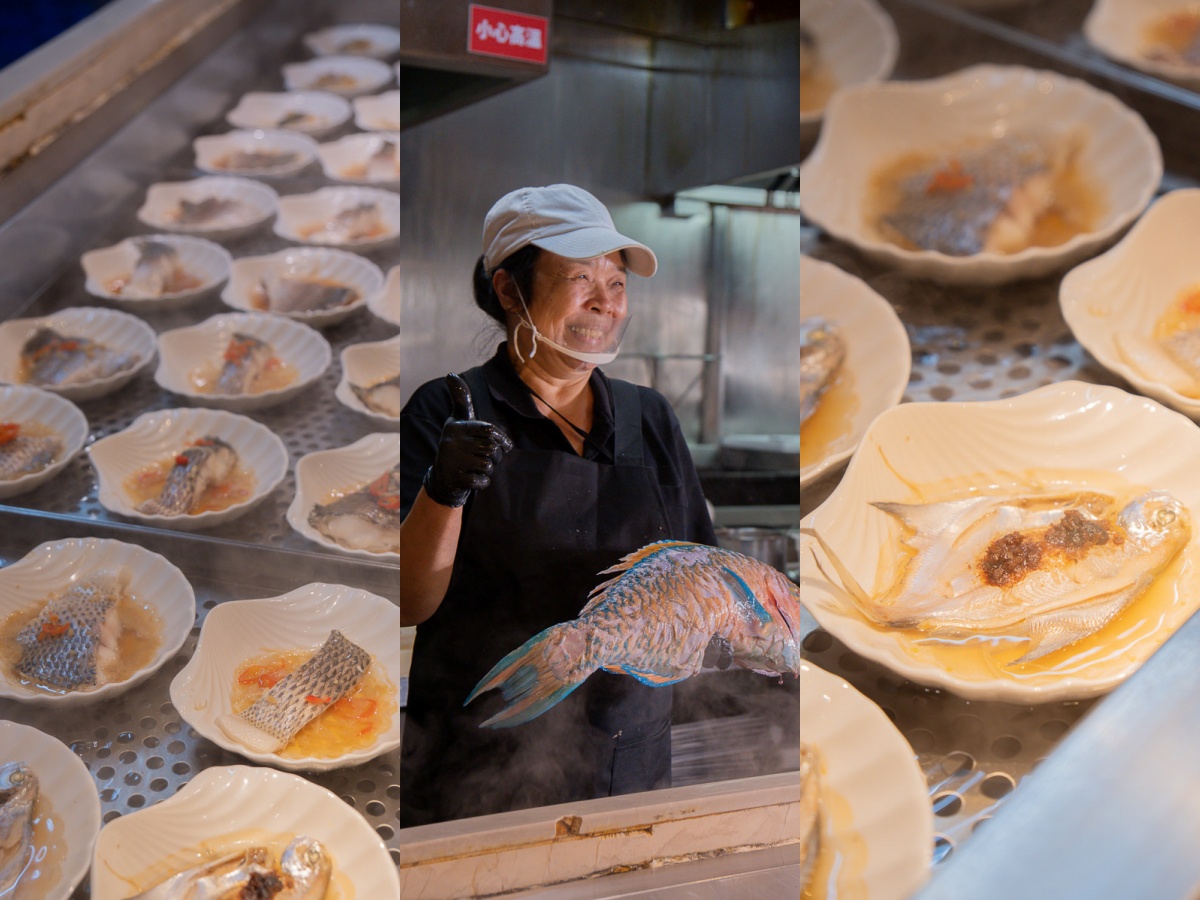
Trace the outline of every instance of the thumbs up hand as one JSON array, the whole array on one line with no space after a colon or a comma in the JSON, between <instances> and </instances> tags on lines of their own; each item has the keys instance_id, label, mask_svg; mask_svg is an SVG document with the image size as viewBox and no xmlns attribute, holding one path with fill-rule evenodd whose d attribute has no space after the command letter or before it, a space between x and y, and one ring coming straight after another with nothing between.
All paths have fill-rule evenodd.
<instances>
[{"instance_id":1,"label":"thumbs up hand","mask_svg":"<svg viewBox=\"0 0 1200 900\"><path fill-rule=\"evenodd\" d=\"M511 440L502 430L489 423L475 420L473 403L468 386L460 376L452 373L445 377L453 399L453 413L444 423L435 460L427 472L423 483L426 494L437 503L453 508L464 505L471 491L488 488L495 465L512 446Z\"/></svg>"}]
</instances>

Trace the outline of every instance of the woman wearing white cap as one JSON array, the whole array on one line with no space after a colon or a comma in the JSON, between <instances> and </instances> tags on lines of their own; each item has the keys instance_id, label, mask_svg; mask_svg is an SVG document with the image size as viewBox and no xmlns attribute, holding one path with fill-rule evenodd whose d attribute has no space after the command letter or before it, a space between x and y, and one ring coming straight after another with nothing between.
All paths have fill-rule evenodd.
<instances>
[{"instance_id":1,"label":"woman wearing white cap","mask_svg":"<svg viewBox=\"0 0 1200 900\"><path fill-rule=\"evenodd\" d=\"M686 442L666 398L647 388L607 378L596 366L615 358L628 319L627 273L652 276L658 263L649 248L617 232L607 210L594 196L572 185L515 190L498 201L485 218L483 250L474 277L476 304L505 328L506 339L485 365L421 386L401 414L401 607L404 624L420 624L414 649L401 768L401 825L405 826L669 786L671 689L600 671L540 717L510 729L479 728L504 703L496 691L462 708L474 685L500 658L546 627L577 617L603 570L646 543L667 538L715 544L713 529Z\"/></svg>"}]
</instances>

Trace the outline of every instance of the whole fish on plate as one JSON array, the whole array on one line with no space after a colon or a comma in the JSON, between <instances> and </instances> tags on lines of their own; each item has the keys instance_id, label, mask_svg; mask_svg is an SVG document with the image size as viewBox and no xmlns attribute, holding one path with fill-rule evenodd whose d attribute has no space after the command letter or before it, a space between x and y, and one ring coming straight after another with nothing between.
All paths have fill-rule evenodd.
<instances>
[{"instance_id":1,"label":"whole fish on plate","mask_svg":"<svg viewBox=\"0 0 1200 900\"><path fill-rule=\"evenodd\" d=\"M326 896L332 872L330 856L322 844L313 838L299 836L292 840L284 850L277 864L266 847L256 846L225 855L175 874L151 888L126 899L131 900L320 900Z\"/></svg>"},{"instance_id":2,"label":"whole fish on plate","mask_svg":"<svg viewBox=\"0 0 1200 900\"><path fill-rule=\"evenodd\" d=\"M616 573L615 577L597 586L577 618L542 631L500 660L477 684L463 705L484 692L498 687L507 705L480 727L511 727L534 719L568 695L597 669L632 676L646 685L661 686L684 680L708 665L715 647L722 658L717 667L726 668L730 662L766 675L799 674L800 613L798 587L771 566L733 551L687 542L665 541L651 544L629 554L602 574Z\"/></svg>"},{"instance_id":3,"label":"whole fish on plate","mask_svg":"<svg viewBox=\"0 0 1200 900\"><path fill-rule=\"evenodd\" d=\"M799 811L800 833L800 882L802 889L808 885L811 880L820 848L821 835L819 758L815 748L808 744L800 742L800 768L799 773L801 789Z\"/></svg>"},{"instance_id":4,"label":"whole fish on plate","mask_svg":"<svg viewBox=\"0 0 1200 900\"><path fill-rule=\"evenodd\" d=\"M151 515L174 516L188 514L200 501L207 490L229 477L238 461L237 452L226 442L215 436L205 436L175 455L174 462L159 497L147 500L138 507L139 512Z\"/></svg>"},{"instance_id":5,"label":"whole fish on plate","mask_svg":"<svg viewBox=\"0 0 1200 900\"><path fill-rule=\"evenodd\" d=\"M934 251L953 256L967 256L983 252L1012 253L1029 246L1036 223L1055 203L1055 184L1072 157L1072 147L1066 144L1045 145L1033 140L1006 138L983 147L936 158L899 181L897 204L882 215L878 226L887 239L913 249Z\"/></svg>"},{"instance_id":6,"label":"whole fish on plate","mask_svg":"<svg viewBox=\"0 0 1200 900\"><path fill-rule=\"evenodd\" d=\"M313 656L295 671L281 679L251 706L240 713L222 715L216 720L219 727L232 739L258 752L273 753L283 749L301 728L354 688L361 680L371 661L370 654L334 629L329 637Z\"/></svg>"},{"instance_id":7,"label":"whole fish on plate","mask_svg":"<svg viewBox=\"0 0 1200 900\"><path fill-rule=\"evenodd\" d=\"M39 783L36 775L25 761L15 761L0 766L0 896L7 896L20 879L31 860L33 833L33 807L39 792Z\"/></svg>"},{"instance_id":8,"label":"whole fish on plate","mask_svg":"<svg viewBox=\"0 0 1200 900\"><path fill-rule=\"evenodd\" d=\"M369 386L363 386L354 384L350 385L351 390L360 402L370 410L385 416L399 418L401 405L400 377L398 373L391 377L377 382Z\"/></svg>"},{"instance_id":9,"label":"whole fish on plate","mask_svg":"<svg viewBox=\"0 0 1200 900\"><path fill-rule=\"evenodd\" d=\"M176 290L179 274L178 252L174 246L165 242L153 240L141 240L136 242L139 254L129 279L118 291L121 296L136 299L154 299Z\"/></svg>"},{"instance_id":10,"label":"whole fish on plate","mask_svg":"<svg viewBox=\"0 0 1200 900\"><path fill-rule=\"evenodd\" d=\"M119 352L85 337L65 336L48 327L40 327L22 344L21 357L26 382L38 386L70 386L105 378L134 366L139 358L137 354Z\"/></svg>"},{"instance_id":11,"label":"whole fish on plate","mask_svg":"<svg viewBox=\"0 0 1200 900\"><path fill-rule=\"evenodd\" d=\"M62 451L62 442L56 437L49 435L29 435L21 433L22 426L15 422L0 422L0 481L7 481L41 471L52 464Z\"/></svg>"},{"instance_id":12,"label":"whole fish on plate","mask_svg":"<svg viewBox=\"0 0 1200 900\"><path fill-rule=\"evenodd\" d=\"M211 196L198 201L193 201L185 198L181 199L173 217L174 224L188 226L202 226L208 224L221 217L230 215L241 206L240 201L234 199Z\"/></svg>"},{"instance_id":13,"label":"whole fish on plate","mask_svg":"<svg viewBox=\"0 0 1200 900\"><path fill-rule=\"evenodd\" d=\"M821 397L834 381L844 361L846 352L845 342L836 326L821 317L812 317L801 320L800 370L801 374L801 425L815 412Z\"/></svg>"},{"instance_id":14,"label":"whole fish on plate","mask_svg":"<svg viewBox=\"0 0 1200 900\"><path fill-rule=\"evenodd\" d=\"M285 313L324 311L350 304L358 298L358 293L352 288L311 279L282 277L260 280L253 299L258 308Z\"/></svg>"},{"instance_id":15,"label":"whole fish on plate","mask_svg":"<svg viewBox=\"0 0 1200 900\"><path fill-rule=\"evenodd\" d=\"M815 531L801 530L816 539L840 577L842 587L868 619L885 626L920 629L936 638L959 638L974 635L1026 638L1025 654L1008 665L1030 662L1099 630L1138 597L1187 544L1191 534L1189 511L1167 491L1153 490L1137 496L1120 508L1112 496L1089 492L1019 496L984 495L932 504L872 503L875 507L893 517L905 527L904 544L914 552L893 584L875 598L862 589Z\"/></svg>"},{"instance_id":16,"label":"whole fish on plate","mask_svg":"<svg viewBox=\"0 0 1200 900\"><path fill-rule=\"evenodd\" d=\"M251 335L235 332L231 337L222 356L222 368L213 388L213 393L227 395L250 393L254 391L256 382L276 359L272 345Z\"/></svg>"},{"instance_id":17,"label":"whole fish on plate","mask_svg":"<svg viewBox=\"0 0 1200 900\"><path fill-rule=\"evenodd\" d=\"M118 658L118 641L121 630L117 604L130 583L131 573L127 567L114 572L100 572L74 583L63 593L47 602L34 619L18 633L16 640L22 649L21 657L14 667L19 674L41 685L69 690L99 686L108 682Z\"/></svg>"},{"instance_id":18,"label":"whole fish on plate","mask_svg":"<svg viewBox=\"0 0 1200 900\"><path fill-rule=\"evenodd\" d=\"M398 553L400 536L400 472L398 464L363 488L326 504L317 504L309 514L309 524L329 539L346 548L380 553L387 552Z\"/></svg>"}]
</instances>

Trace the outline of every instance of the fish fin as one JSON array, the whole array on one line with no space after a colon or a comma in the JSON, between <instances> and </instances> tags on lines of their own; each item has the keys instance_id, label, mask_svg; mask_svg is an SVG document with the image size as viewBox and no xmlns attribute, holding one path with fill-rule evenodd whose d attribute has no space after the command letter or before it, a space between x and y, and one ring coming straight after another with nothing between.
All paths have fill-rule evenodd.
<instances>
[{"instance_id":1,"label":"fish fin","mask_svg":"<svg viewBox=\"0 0 1200 900\"><path fill-rule=\"evenodd\" d=\"M989 502L995 502L995 497L981 496L930 504L909 504L894 502L870 502L872 506L895 518L913 533L904 538L904 542L915 548L920 549L930 545L959 519L964 510Z\"/></svg>"},{"instance_id":2,"label":"fish fin","mask_svg":"<svg viewBox=\"0 0 1200 900\"><path fill-rule=\"evenodd\" d=\"M694 673L689 671L682 674L675 670L668 672L663 672L643 667L634 666L629 664L605 666L603 670L616 674L624 674L632 677L644 684L654 687L670 685L687 679Z\"/></svg>"},{"instance_id":3,"label":"fish fin","mask_svg":"<svg viewBox=\"0 0 1200 900\"><path fill-rule=\"evenodd\" d=\"M243 745L256 752L265 753L275 753L284 745L277 738L247 721L242 716L231 714L226 714L216 718L216 723L229 738Z\"/></svg>"},{"instance_id":4,"label":"fish fin","mask_svg":"<svg viewBox=\"0 0 1200 900\"><path fill-rule=\"evenodd\" d=\"M544 713L576 689L597 668L594 664L590 666L584 661L583 648L565 646L569 640L587 639L574 621L545 629L500 660L480 681L463 702L464 707L483 692L499 687L506 704L502 710L483 722L480 727L510 727L524 723ZM551 668L550 656L574 661L565 676Z\"/></svg>"},{"instance_id":5,"label":"fish fin","mask_svg":"<svg viewBox=\"0 0 1200 900\"><path fill-rule=\"evenodd\" d=\"M722 567L726 582L731 588L733 593L744 601L738 608L747 611L763 625L767 624L773 620L770 613L761 603L742 577L728 567Z\"/></svg>"},{"instance_id":6,"label":"fish fin","mask_svg":"<svg viewBox=\"0 0 1200 900\"><path fill-rule=\"evenodd\" d=\"M814 529L801 526L800 533L814 539L832 564L840 581L839 585L829 579L814 554L813 559L828 585L843 592L866 618L874 622L887 624L879 615L870 595L865 591L832 549Z\"/></svg>"},{"instance_id":7,"label":"fish fin","mask_svg":"<svg viewBox=\"0 0 1200 900\"><path fill-rule=\"evenodd\" d=\"M1133 598L1141 593L1143 586L1139 589L1114 591L1103 602L1080 609L1064 609L1038 617L1027 623L1029 642L1024 655L1004 665L1010 667L1031 662L1075 642L1105 626L1131 602Z\"/></svg>"}]
</instances>

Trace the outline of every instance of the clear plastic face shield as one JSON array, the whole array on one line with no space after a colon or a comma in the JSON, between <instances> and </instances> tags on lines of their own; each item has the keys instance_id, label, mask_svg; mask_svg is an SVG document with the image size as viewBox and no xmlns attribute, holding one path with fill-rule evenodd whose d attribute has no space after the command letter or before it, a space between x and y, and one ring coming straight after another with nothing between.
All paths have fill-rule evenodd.
<instances>
[{"instance_id":1,"label":"clear plastic face shield","mask_svg":"<svg viewBox=\"0 0 1200 900\"><path fill-rule=\"evenodd\" d=\"M531 358L536 355L540 340L567 356L582 362L600 365L612 362L618 355L621 342L632 317L628 315L618 318L606 314L583 310L572 314L565 319L561 344L556 342L537 329L519 288L514 283L523 311L517 326L517 334L523 326L531 331ZM520 361L525 362L525 358L521 354L518 341L514 341L514 348Z\"/></svg>"}]
</instances>

